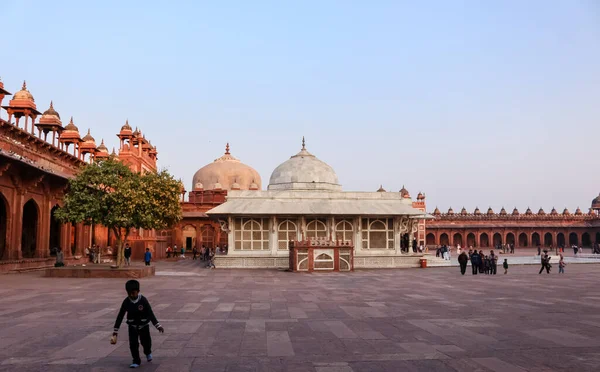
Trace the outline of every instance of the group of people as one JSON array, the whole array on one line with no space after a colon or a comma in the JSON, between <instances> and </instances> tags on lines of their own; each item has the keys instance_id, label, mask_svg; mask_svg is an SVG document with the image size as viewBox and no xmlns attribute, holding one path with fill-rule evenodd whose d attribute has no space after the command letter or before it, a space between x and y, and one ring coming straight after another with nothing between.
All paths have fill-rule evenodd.
<instances>
[{"instance_id":1,"label":"group of people","mask_svg":"<svg viewBox=\"0 0 600 372\"><path fill-rule=\"evenodd\" d=\"M171 258L172 255L174 259L176 257L178 253L180 253L179 257L181 258L185 258L185 248L186 247L182 246L179 251L176 243L173 247L172 249L171 246L168 246L166 250L166 258Z\"/></svg>"},{"instance_id":2,"label":"group of people","mask_svg":"<svg viewBox=\"0 0 600 372\"><path fill-rule=\"evenodd\" d=\"M220 249L217 244L217 247L212 249L203 245L201 246L200 253L196 247L193 248L193 260L197 260L198 255L201 261L206 261L206 268L210 268L212 269L216 268L215 263L214 264L216 252Z\"/></svg>"},{"instance_id":3,"label":"group of people","mask_svg":"<svg viewBox=\"0 0 600 372\"><path fill-rule=\"evenodd\" d=\"M492 249L489 255L484 254L483 250L477 251L478 250L469 249L468 253L463 251L459 254L458 261L460 266L461 274L465 274L467 265L470 260L472 268L472 275L482 274L491 275L497 275L497 267L498 257ZM505 275L508 271L508 264L507 259L504 259L503 266Z\"/></svg>"},{"instance_id":4,"label":"group of people","mask_svg":"<svg viewBox=\"0 0 600 372\"><path fill-rule=\"evenodd\" d=\"M102 248L98 245L94 244L93 243L91 247L86 247L85 250L85 255L89 258L89 262L97 264L101 263L101 257L103 253L103 252ZM106 249L105 253L110 256L111 254L112 256L112 249L109 245Z\"/></svg>"}]
</instances>

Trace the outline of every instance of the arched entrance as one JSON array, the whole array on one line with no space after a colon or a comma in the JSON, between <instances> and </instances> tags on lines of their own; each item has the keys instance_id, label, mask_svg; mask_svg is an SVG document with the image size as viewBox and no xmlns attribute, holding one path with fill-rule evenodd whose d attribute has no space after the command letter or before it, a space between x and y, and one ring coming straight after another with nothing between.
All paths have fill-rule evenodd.
<instances>
[{"instance_id":1,"label":"arched entrance","mask_svg":"<svg viewBox=\"0 0 600 372\"><path fill-rule=\"evenodd\" d=\"M551 233L546 233L544 236L544 245L545 247L549 247L553 245L553 237Z\"/></svg>"},{"instance_id":2,"label":"arched entrance","mask_svg":"<svg viewBox=\"0 0 600 372\"><path fill-rule=\"evenodd\" d=\"M515 237L513 233L508 233L506 236L506 244L509 244L514 245L515 243Z\"/></svg>"},{"instance_id":3,"label":"arched entrance","mask_svg":"<svg viewBox=\"0 0 600 372\"><path fill-rule=\"evenodd\" d=\"M186 225L183 229L183 243L186 250L192 250L196 245L196 238L197 236L195 227L191 225Z\"/></svg>"},{"instance_id":4,"label":"arched entrance","mask_svg":"<svg viewBox=\"0 0 600 372\"><path fill-rule=\"evenodd\" d=\"M581 243L583 247L591 247L592 245L590 234L586 232L582 236L582 243Z\"/></svg>"},{"instance_id":5,"label":"arched entrance","mask_svg":"<svg viewBox=\"0 0 600 372\"><path fill-rule=\"evenodd\" d=\"M557 236L557 246L562 247L566 246L565 245L565 237L563 233L558 233Z\"/></svg>"},{"instance_id":6,"label":"arched entrance","mask_svg":"<svg viewBox=\"0 0 600 372\"><path fill-rule=\"evenodd\" d=\"M519 247L528 247L528 242L527 235L526 233L522 233L520 234L519 235Z\"/></svg>"},{"instance_id":7,"label":"arched entrance","mask_svg":"<svg viewBox=\"0 0 600 372\"><path fill-rule=\"evenodd\" d=\"M467 247L474 246L472 247L477 247L475 236L473 233L469 233L467 236L466 241L466 245Z\"/></svg>"},{"instance_id":8,"label":"arched entrance","mask_svg":"<svg viewBox=\"0 0 600 372\"><path fill-rule=\"evenodd\" d=\"M202 238L201 244L208 248L215 248L215 234L214 227L211 225L204 225L201 229L201 240Z\"/></svg>"},{"instance_id":9,"label":"arched entrance","mask_svg":"<svg viewBox=\"0 0 600 372\"><path fill-rule=\"evenodd\" d=\"M26 202L23 208L22 231L21 244L22 258L32 258L35 256L38 221L38 207L34 200L32 199Z\"/></svg>"},{"instance_id":10,"label":"arched entrance","mask_svg":"<svg viewBox=\"0 0 600 372\"><path fill-rule=\"evenodd\" d=\"M448 234L444 233L443 232L440 236L440 245L449 245L449 239Z\"/></svg>"},{"instance_id":11,"label":"arched entrance","mask_svg":"<svg viewBox=\"0 0 600 372\"><path fill-rule=\"evenodd\" d=\"M3 196L0 192L0 259L3 259L6 251L7 234L8 220L8 205Z\"/></svg>"},{"instance_id":12,"label":"arched entrance","mask_svg":"<svg viewBox=\"0 0 600 372\"><path fill-rule=\"evenodd\" d=\"M431 246L435 245L435 235L432 233L428 233L426 236L426 245L428 246L432 245Z\"/></svg>"},{"instance_id":13,"label":"arched entrance","mask_svg":"<svg viewBox=\"0 0 600 372\"><path fill-rule=\"evenodd\" d=\"M480 242L479 246L482 247L489 247L489 237L487 233L482 233L480 236Z\"/></svg>"},{"instance_id":14,"label":"arched entrance","mask_svg":"<svg viewBox=\"0 0 600 372\"><path fill-rule=\"evenodd\" d=\"M573 232L569 234L569 245L577 245L579 244L578 237L576 233Z\"/></svg>"},{"instance_id":15,"label":"arched entrance","mask_svg":"<svg viewBox=\"0 0 600 372\"><path fill-rule=\"evenodd\" d=\"M462 246L463 246L462 234L458 233L455 233L453 237L453 245L456 246L459 244Z\"/></svg>"},{"instance_id":16,"label":"arched entrance","mask_svg":"<svg viewBox=\"0 0 600 372\"><path fill-rule=\"evenodd\" d=\"M540 237L539 233L535 232L532 235L531 245L532 247L536 247L541 245Z\"/></svg>"},{"instance_id":17,"label":"arched entrance","mask_svg":"<svg viewBox=\"0 0 600 372\"><path fill-rule=\"evenodd\" d=\"M503 242L502 237L500 233L495 233L493 236L493 241L494 247L498 247L499 245L503 244Z\"/></svg>"},{"instance_id":18,"label":"arched entrance","mask_svg":"<svg viewBox=\"0 0 600 372\"><path fill-rule=\"evenodd\" d=\"M60 246L60 234L61 226L59 222L56 218L54 214L59 208L58 204L52 208L51 213L50 226L50 230L49 245L50 255L56 255L56 251Z\"/></svg>"}]
</instances>

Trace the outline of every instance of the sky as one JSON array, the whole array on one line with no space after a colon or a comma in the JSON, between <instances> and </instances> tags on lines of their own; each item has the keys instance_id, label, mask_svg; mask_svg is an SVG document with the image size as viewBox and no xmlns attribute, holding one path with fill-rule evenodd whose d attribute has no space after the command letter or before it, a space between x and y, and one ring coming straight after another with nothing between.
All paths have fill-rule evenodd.
<instances>
[{"instance_id":1,"label":"sky","mask_svg":"<svg viewBox=\"0 0 600 372\"><path fill-rule=\"evenodd\" d=\"M259 171L265 189L273 169L300 150L303 135L309 151L334 168L345 191L375 191L381 186L396 193L404 184L414 198L419 191L425 192L428 209L493 208L546 209L587 209L600 189L600 2L593 0L553 1L381 1L176 1L52 1L16 0L0 2L2 53L0 76L7 90L16 93L25 79L39 109L46 110L51 99L66 124L71 115L83 136L89 127L98 144L103 137L109 149L119 144L116 134L127 119L158 147L159 166L167 169L190 189L194 172L223 154L226 142L230 142L232 155Z\"/></svg>"}]
</instances>

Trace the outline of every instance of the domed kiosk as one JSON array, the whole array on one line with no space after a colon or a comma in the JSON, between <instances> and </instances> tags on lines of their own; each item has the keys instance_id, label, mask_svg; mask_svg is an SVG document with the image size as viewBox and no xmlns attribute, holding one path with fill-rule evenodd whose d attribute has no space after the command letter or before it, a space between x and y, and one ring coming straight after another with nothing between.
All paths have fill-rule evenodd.
<instances>
[{"instance_id":1,"label":"domed kiosk","mask_svg":"<svg viewBox=\"0 0 600 372\"><path fill-rule=\"evenodd\" d=\"M418 230L418 221L426 217L425 212L413 207L411 197L398 192L344 192L332 167L309 152L303 138L301 150L272 171L267 191L233 190L229 191L225 202L206 212L212 218L219 219L222 229L228 233L228 256L218 256L219 267L292 268L296 271L327 270L349 270L353 267L359 268L378 267L415 267L419 265L419 257L406 248ZM307 262L295 255L295 244L306 251ZM350 261L340 258L343 251L352 251Z\"/></svg>"}]
</instances>

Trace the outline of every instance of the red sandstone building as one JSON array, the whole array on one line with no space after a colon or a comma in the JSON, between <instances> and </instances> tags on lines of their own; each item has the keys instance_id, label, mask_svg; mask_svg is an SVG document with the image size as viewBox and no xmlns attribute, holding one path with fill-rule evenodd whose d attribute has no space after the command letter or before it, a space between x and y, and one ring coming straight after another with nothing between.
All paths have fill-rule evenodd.
<instances>
[{"instance_id":1,"label":"red sandstone building","mask_svg":"<svg viewBox=\"0 0 600 372\"><path fill-rule=\"evenodd\" d=\"M86 136L81 137L72 117L64 127L61 118L50 101L49 108L42 113L38 109L33 96L28 90L25 82L19 91L12 96L0 81L0 106L5 98L10 98L7 105L2 107L7 113L0 112L0 272L19 268L38 267L52 265L54 248L61 247L68 262L73 262L83 255L84 249L92 244L97 244L104 249L115 242L107 228L100 226L61 224L54 218L53 213L60 206L69 179L75 176L80 167L95 159L108 158L109 152L103 141L98 147L89 130ZM133 131L127 122L118 135L120 142L118 157L136 171L150 171L156 169L157 151L138 129ZM129 238L134 248L134 255L141 255L144 247L151 246L160 258L164 249L164 239L157 238L154 231L137 231ZM114 148L112 153L116 156Z\"/></svg>"},{"instance_id":2,"label":"red sandstone building","mask_svg":"<svg viewBox=\"0 0 600 372\"><path fill-rule=\"evenodd\" d=\"M62 247L69 262L83 255L84 248L96 243L104 248L115 243L107 228L99 226L61 224L53 218L53 213L61 204L68 180L83 166L91 161L108 157L109 152L103 141L98 146L89 132L82 138L72 117L65 127L51 101L47 110L42 113L38 110L34 99L24 83L22 89L12 96L0 81L0 106L6 97L11 98L0 113L0 272L16 268L37 267L53 264L52 252L55 247ZM551 246L577 244L585 247L600 242L600 196L593 200L590 210L585 213L578 209L572 214L566 209L561 213L555 211L534 213L529 209L522 214L515 210L508 214L503 208L498 214L490 209L483 213L477 209L471 214L466 211L441 213L436 207L432 219L420 221L414 233L418 243L429 246L446 244L479 247L489 247L513 242L517 247ZM255 170L232 156L228 144L224 155L197 171L194 176L192 191L188 192L182 187L183 220L171 229L162 231L135 231L129 239L134 248L134 258L141 255L145 247L151 247L157 259L164 257L167 244L192 248L224 246L228 243L227 229L221 221L209 218L206 212L225 202L228 190L261 190L261 177ZM137 172L156 170L157 151L138 129L133 130L126 121L117 136L120 140L118 158ZM420 192L413 204L414 208L426 211L425 195ZM398 192L410 199L408 191L404 188ZM403 246L408 244L408 237L404 237Z\"/></svg>"},{"instance_id":3,"label":"red sandstone building","mask_svg":"<svg viewBox=\"0 0 600 372\"><path fill-rule=\"evenodd\" d=\"M455 213L451 207L447 213L441 213L437 207L432 214L435 218L426 221L425 239L424 244L428 246L449 245L455 246L459 244L464 247L494 247L500 244L512 244L516 247L522 248L539 246L546 247L567 246L576 245L584 247L590 247L595 243L600 243L600 195L592 200L591 207L587 213L583 213L579 208L572 214L566 207L560 214L554 207L548 214L541 207L536 214L529 207L524 213L520 213L516 208L509 214L503 207L498 214L490 208L483 214L477 207L473 213L468 213L464 207L459 213Z\"/></svg>"}]
</instances>

